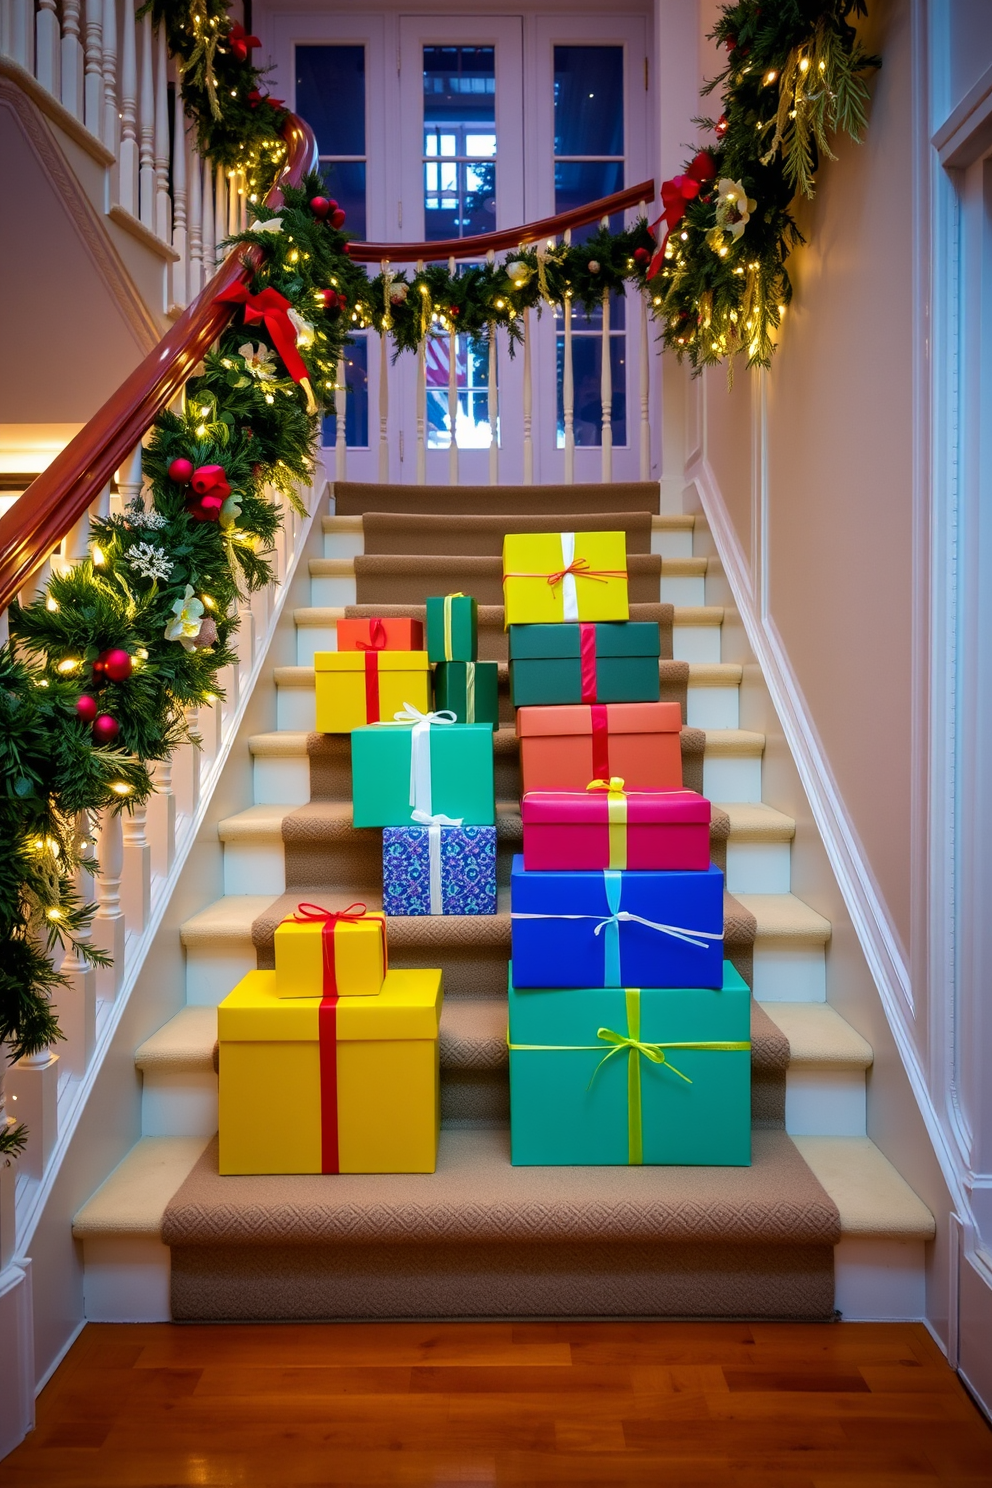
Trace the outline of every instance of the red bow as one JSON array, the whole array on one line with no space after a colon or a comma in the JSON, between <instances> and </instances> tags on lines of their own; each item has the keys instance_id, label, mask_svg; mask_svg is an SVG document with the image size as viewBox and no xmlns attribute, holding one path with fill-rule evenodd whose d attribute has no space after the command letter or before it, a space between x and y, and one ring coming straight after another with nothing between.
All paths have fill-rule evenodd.
<instances>
[{"instance_id":1,"label":"red bow","mask_svg":"<svg viewBox=\"0 0 992 1488\"><path fill-rule=\"evenodd\" d=\"M322 936L324 980L324 996L337 996L334 959L333 938L337 923L355 923L361 921L367 912L366 903L356 902L341 911L329 911L311 903L299 903L292 920L302 923L322 923ZM380 918L376 922L380 929L384 974L388 967L387 944L384 920Z\"/></svg>"},{"instance_id":2,"label":"red bow","mask_svg":"<svg viewBox=\"0 0 992 1488\"><path fill-rule=\"evenodd\" d=\"M196 496L195 500L191 498L187 501L187 510L194 519L202 521L214 521L218 520L222 506L231 492L223 467L216 464L209 464L197 468L192 475L190 483Z\"/></svg>"},{"instance_id":3,"label":"red bow","mask_svg":"<svg viewBox=\"0 0 992 1488\"><path fill-rule=\"evenodd\" d=\"M275 98L270 95L263 95L257 88L253 88L247 95L249 103L252 108L257 108L260 104L265 103L270 105L275 108L279 108L283 106L285 101L280 99Z\"/></svg>"},{"instance_id":4,"label":"red bow","mask_svg":"<svg viewBox=\"0 0 992 1488\"><path fill-rule=\"evenodd\" d=\"M217 295L218 302L245 305L244 323L248 325L259 321L263 322L292 380L304 386L308 395L308 402L313 403L307 368L296 348L296 333L287 313L292 303L271 286L253 295L244 286L236 285Z\"/></svg>"},{"instance_id":5,"label":"red bow","mask_svg":"<svg viewBox=\"0 0 992 1488\"><path fill-rule=\"evenodd\" d=\"M663 220L667 225L665 236L655 253L647 270L647 279L653 278L661 267L669 235L683 218L688 204L698 196L702 185L716 177L716 168L712 158L707 151L701 151L695 156L686 173L663 182L661 189L661 198L665 210L648 229L653 233Z\"/></svg>"},{"instance_id":6,"label":"red bow","mask_svg":"<svg viewBox=\"0 0 992 1488\"><path fill-rule=\"evenodd\" d=\"M613 577L626 578L626 571L601 570L592 570L589 566L588 559L581 557L573 560L566 568L552 573L547 576L547 582L553 588L558 586L566 576L570 575L604 581Z\"/></svg>"},{"instance_id":7,"label":"red bow","mask_svg":"<svg viewBox=\"0 0 992 1488\"><path fill-rule=\"evenodd\" d=\"M367 913L367 905L363 902L354 902L343 911L330 911L311 903L299 903L293 921L304 923L317 922L333 925L340 921L354 922L362 919Z\"/></svg>"},{"instance_id":8,"label":"red bow","mask_svg":"<svg viewBox=\"0 0 992 1488\"><path fill-rule=\"evenodd\" d=\"M369 634L370 638L368 642L358 641L357 648L364 651L385 649L387 645L387 633L381 619L375 618L369 621Z\"/></svg>"},{"instance_id":9,"label":"red bow","mask_svg":"<svg viewBox=\"0 0 992 1488\"><path fill-rule=\"evenodd\" d=\"M249 50L259 48L262 44L260 38L247 33L242 25L238 23L233 26L228 34L227 39L232 51L239 60L243 62L247 59Z\"/></svg>"}]
</instances>

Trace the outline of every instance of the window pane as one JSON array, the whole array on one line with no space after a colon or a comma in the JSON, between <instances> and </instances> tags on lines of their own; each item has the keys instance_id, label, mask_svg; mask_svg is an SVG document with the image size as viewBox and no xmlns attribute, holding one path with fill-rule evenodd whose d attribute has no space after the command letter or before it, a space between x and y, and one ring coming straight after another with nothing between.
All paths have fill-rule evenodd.
<instances>
[{"instance_id":1,"label":"window pane","mask_svg":"<svg viewBox=\"0 0 992 1488\"><path fill-rule=\"evenodd\" d=\"M578 336L572 341L573 371L573 428L576 447L599 447L602 442L602 405L600 381L602 362L602 336ZM610 336L612 387L612 433L614 448L627 445L626 412L626 369L625 336ZM564 338L560 333L557 338L557 390L558 414L557 447L564 448L564 409L563 394Z\"/></svg>"},{"instance_id":2,"label":"window pane","mask_svg":"<svg viewBox=\"0 0 992 1488\"><path fill-rule=\"evenodd\" d=\"M491 47L424 47L424 125L439 124L462 131L468 126L495 125L495 49Z\"/></svg>"},{"instance_id":3,"label":"window pane","mask_svg":"<svg viewBox=\"0 0 992 1488\"><path fill-rule=\"evenodd\" d=\"M344 230L354 238L364 241L366 237L366 167L365 162L344 162L322 161L320 167L329 197L337 200L347 214Z\"/></svg>"},{"instance_id":4,"label":"window pane","mask_svg":"<svg viewBox=\"0 0 992 1488\"><path fill-rule=\"evenodd\" d=\"M296 46L296 109L315 131L321 155L364 155L366 151L365 132L365 48L360 45L346 46Z\"/></svg>"},{"instance_id":5,"label":"window pane","mask_svg":"<svg viewBox=\"0 0 992 1488\"><path fill-rule=\"evenodd\" d=\"M458 163L444 162L439 166L428 162L425 167L425 240L434 241L493 231L496 226L495 193L495 162ZM440 190L437 182L440 170Z\"/></svg>"},{"instance_id":6,"label":"window pane","mask_svg":"<svg viewBox=\"0 0 992 1488\"><path fill-rule=\"evenodd\" d=\"M345 372L346 392L344 401L346 445L350 448L367 448L369 444L368 351L368 338L360 334L353 344L345 347ZM323 447L334 447L337 434L337 416L332 414L325 417L323 424ZM340 405L340 392L337 396Z\"/></svg>"},{"instance_id":7,"label":"window pane","mask_svg":"<svg viewBox=\"0 0 992 1488\"><path fill-rule=\"evenodd\" d=\"M619 46L566 46L554 47L555 155L560 156L624 155L623 101L623 48Z\"/></svg>"},{"instance_id":8,"label":"window pane","mask_svg":"<svg viewBox=\"0 0 992 1488\"><path fill-rule=\"evenodd\" d=\"M489 353L487 345L459 335L456 339L456 370L458 391L457 440L461 449L488 448L490 443L490 428L488 414ZM448 409L449 342L447 336L435 336L428 340L426 361L427 383L427 445L433 449L447 449L450 445L450 425Z\"/></svg>"},{"instance_id":9,"label":"window pane","mask_svg":"<svg viewBox=\"0 0 992 1488\"><path fill-rule=\"evenodd\" d=\"M572 324L573 334L592 332L601 335L602 321L601 306L596 306L587 314L581 303L575 303L573 307ZM610 302L610 333L625 329L626 299L620 292L612 292ZM553 312L558 332L562 333L562 311L560 306L555 306Z\"/></svg>"},{"instance_id":10,"label":"window pane","mask_svg":"<svg viewBox=\"0 0 992 1488\"><path fill-rule=\"evenodd\" d=\"M555 165L555 212L560 213L589 203L623 189L623 162L587 162L581 163L557 161ZM580 243L598 230L598 222L585 227L573 229L573 242ZM622 212L610 217L610 230L615 233L623 229Z\"/></svg>"}]
</instances>

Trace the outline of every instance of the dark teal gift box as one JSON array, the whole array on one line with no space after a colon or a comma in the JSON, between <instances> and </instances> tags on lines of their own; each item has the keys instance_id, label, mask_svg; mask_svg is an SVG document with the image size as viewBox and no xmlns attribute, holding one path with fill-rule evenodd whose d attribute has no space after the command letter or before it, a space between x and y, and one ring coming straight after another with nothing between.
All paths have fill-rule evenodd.
<instances>
[{"instance_id":1,"label":"dark teal gift box","mask_svg":"<svg viewBox=\"0 0 992 1488\"><path fill-rule=\"evenodd\" d=\"M511 700L514 707L592 703L657 702L660 694L660 633L656 622L586 622L573 624L516 624L509 626L509 647Z\"/></svg>"},{"instance_id":2,"label":"dark teal gift box","mask_svg":"<svg viewBox=\"0 0 992 1488\"><path fill-rule=\"evenodd\" d=\"M511 1121L511 1159L514 1165L749 1165L751 1160L750 1039L750 991L731 963L725 962L722 989L517 989L511 962L508 994Z\"/></svg>"}]
</instances>

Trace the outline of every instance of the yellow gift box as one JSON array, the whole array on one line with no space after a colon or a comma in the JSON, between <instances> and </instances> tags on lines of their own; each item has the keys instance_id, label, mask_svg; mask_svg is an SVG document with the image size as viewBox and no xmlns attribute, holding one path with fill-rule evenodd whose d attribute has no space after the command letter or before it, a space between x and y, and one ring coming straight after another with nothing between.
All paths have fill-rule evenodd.
<instances>
[{"instance_id":1,"label":"yellow gift box","mask_svg":"<svg viewBox=\"0 0 992 1488\"><path fill-rule=\"evenodd\" d=\"M438 1028L443 995L441 970L403 969L389 971L379 995L373 999L299 999L287 1002L276 997L274 971L250 971L218 1008L219 1064L219 1170L221 1175L434 1172L436 1165L439 1118Z\"/></svg>"},{"instance_id":2,"label":"yellow gift box","mask_svg":"<svg viewBox=\"0 0 992 1488\"><path fill-rule=\"evenodd\" d=\"M408 703L422 712L429 711L430 675L427 651L370 650L317 652L315 656L316 690L316 730L325 733L349 732L355 728L381 721L388 721Z\"/></svg>"},{"instance_id":3,"label":"yellow gift box","mask_svg":"<svg viewBox=\"0 0 992 1488\"><path fill-rule=\"evenodd\" d=\"M274 931L275 961L275 995L280 998L311 998L329 995L367 997L379 994L387 969L385 915L380 912L367 912L361 904L335 915L314 905L300 904L297 918L287 918Z\"/></svg>"},{"instance_id":4,"label":"yellow gift box","mask_svg":"<svg viewBox=\"0 0 992 1488\"><path fill-rule=\"evenodd\" d=\"M505 535L503 549L505 625L525 623L547 623L589 621L627 621L629 614L625 532L619 531Z\"/></svg>"}]
</instances>

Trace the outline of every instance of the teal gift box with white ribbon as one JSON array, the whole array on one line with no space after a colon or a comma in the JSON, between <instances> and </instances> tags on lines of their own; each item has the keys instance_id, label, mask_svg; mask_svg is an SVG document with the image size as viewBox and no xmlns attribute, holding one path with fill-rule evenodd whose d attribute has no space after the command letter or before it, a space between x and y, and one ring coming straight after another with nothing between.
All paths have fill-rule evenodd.
<instances>
[{"instance_id":1,"label":"teal gift box with white ribbon","mask_svg":"<svg viewBox=\"0 0 992 1488\"><path fill-rule=\"evenodd\" d=\"M393 827L438 819L458 819L469 825L494 825L493 727L488 724L458 725L450 711L423 713L408 705L391 721L355 728L351 735L353 820L354 827Z\"/></svg>"},{"instance_id":2,"label":"teal gift box with white ribbon","mask_svg":"<svg viewBox=\"0 0 992 1488\"><path fill-rule=\"evenodd\" d=\"M511 962L508 994L511 1127L511 1159L514 1165L583 1166L612 1165L691 1165L748 1166L751 1160L750 1031L750 991L731 963L725 962L722 988L661 988L522 989L515 986Z\"/></svg>"}]
</instances>

